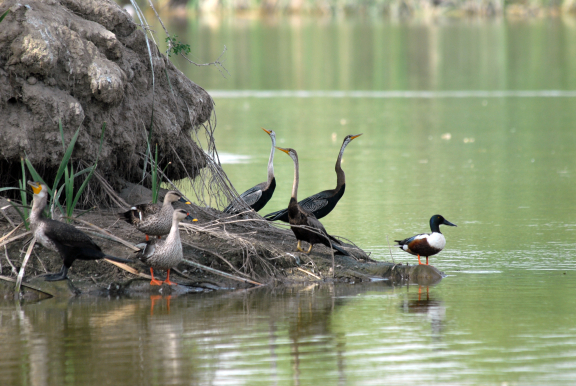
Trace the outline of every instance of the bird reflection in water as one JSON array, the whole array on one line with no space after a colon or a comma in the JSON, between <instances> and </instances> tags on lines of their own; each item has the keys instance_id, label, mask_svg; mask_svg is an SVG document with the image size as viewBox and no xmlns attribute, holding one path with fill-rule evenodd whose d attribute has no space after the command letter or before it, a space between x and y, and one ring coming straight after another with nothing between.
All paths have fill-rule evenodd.
<instances>
[{"instance_id":1,"label":"bird reflection in water","mask_svg":"<svg viewBox=\"0 0 576 386\"><path fill-rule=\"evenodd\" d=\"M155 302L158 300L162 299L166 299L166 306L167 310L166 314L170 314L170 301L172 297L171 295L167 296L157 295L150 295L151 307L150 314L154 316L154 312ZM160 309L162 309L163 308L161 304ZM160 303L163 304L164 302Z\"/></svg>"},{"instance_id":2,"label":"bird reflection in water","mask_svg":"<svg viewBox=\"0 0 576 386\"><path fill-rule=\"evenodd\" d=\"M431 322L431 327L432 337L434 341L441 341L441 334L444 328L444 322L446 315L446 308L443 301L436 299L432 296L430 294L429 286L418 286L418 292L417 299L415 299L416 296L411 294L405 299L401 305L401 307L404 312L424 315ZM424 287L425 289L425 296L424 293Z\"/></svg>"}]
</instances>

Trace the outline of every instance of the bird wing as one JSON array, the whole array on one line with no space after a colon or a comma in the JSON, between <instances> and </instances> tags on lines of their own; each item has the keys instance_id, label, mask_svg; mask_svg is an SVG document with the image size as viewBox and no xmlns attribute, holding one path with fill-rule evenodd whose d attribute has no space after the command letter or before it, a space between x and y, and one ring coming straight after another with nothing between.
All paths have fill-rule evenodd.
<instances>
[{"instance_id":1,"label":"bird wing","mask_svg":"<svg viewBox=\"0 0 576 386\"><path fill-rule=\"evenodd\" d=\"M324 191L308 197L300 201L298 204L303 208L309 212L314 212L328 205L328 199L329 195L326 190Z\"/></svg>"},{"instance_id":2,"label":"bird wing","mask_svg":"<svg viewBox=\"0 0 576 386\"><path fill-rule=\"evenodd\" d=\"M45 227L44 228L44 232L47 237L62 245L73 248L89 248L101 251L100 247L87 235L73 226L59 221L48 219Z\"/></svg>"},{"instance_id":3,"label":"bird wing","mask_svg":"<svg viewBox=\"0 0 576 386\"><path fill-rule=\"evenodd\" d=\"M255 187L245 192L240 196L244 201L247 205L251 206L255 204L262 196L262 190L259 186L255 186Z\"/></svg>"},{"instance_id":4,"label":"bird wing","mask_svg":"<svg viewBox=\"0 0 576 386\"><path fill-rule=\"evenodd\" d=\"M421 239L426 237L429 235L425 233L424 234L420 234L407 238L403 240L394 240L399 244L396 246L400 246L408 244L413 241L417 239Z\"/></svg>"},{"instance_id":5,"label":"bird wing","mask_svg":"<svg viewBox=\"0 0 576 386\"><path fill-rule=\"evenodd\" d=\"M245 205L251 206L255 204L262 196L262 192L266 185L266 182L257 185L247 190L241 194L239 198L243 200L247 204ZM224 212L228 213L240 211L242 210L242 206L238 203L238 199L234 199L224 210Z\"/></svg>"},{"instance_id":6,"label":"bird wing","mask_svg":"<svg viewBox=\"0 0 576 386\"><path fill-rule=\"evenodd\" d=\"M136 257L142 261L142 262L146 262L149 258L153 256L156 249L157 239L151 239L151 240L145 243L139 244L136 246L141 249L135 253L137 253Z\"/></svg>"},{"instance_id":7,"label":"bird wing","mask_svg":"<svg viewBox=\"0 0 576 386\"><path fill-rule=\"evenodd\" d=\"M162 206L154 204L140 204L133 207L140 213L144 216L152 215L157 214L161 211L162 207Z\"/></svg>"},{"instance_id":8,"label":"bird wing","mask_svg":"<svg viewBox=\"0 0 576 386\"><path fill-rule=\"evenodd\" d=\"M316 229L321 233L325 235L327 235L327 233L322 223L311 213L306 213L307 223L308 221L308 226L309 226Z\"/></svg>"}]
</instances>

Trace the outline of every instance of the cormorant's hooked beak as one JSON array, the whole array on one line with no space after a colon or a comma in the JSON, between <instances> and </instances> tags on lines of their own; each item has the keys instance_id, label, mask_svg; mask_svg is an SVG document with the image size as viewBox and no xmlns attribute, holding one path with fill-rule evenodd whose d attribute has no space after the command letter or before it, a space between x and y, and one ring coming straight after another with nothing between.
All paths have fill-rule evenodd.
<instances>
[{"instance_id":1,"label":"cormorant's hooked beak","mask_svg":"<svg viewBox=\"0 0 576 386\"><path fill-rule=\"evenodd\" d=\"M289 150L288 150L284 148L277 147L275 148L281 151L287 153L285 154L289 154Z\"/></svg>"},{"instance_id":2,"label":"cormorant's hooked beak","mask_svg":"<svg viewBox=\"0 0 576 386\"><path fill-rule=\"evenodd\" d=\"M180 197L178 201L182 202L189 205L192 203L188 201L183 197Z\"/></svg>"},{"instance_id":3,"label":"cormorant's hooked beak","mask_svg":"<svg viewBox=\"0 0 576 386\"><path fill-rule=\"evenodd\" d=\"M268 134L270 135L272 132L273 131L262 128L262 130L263 130Z\"/></svg>"},{"instance_id":4,"label":"cormorant's hooked beak","mask_svg":"<svg viewBox=\"0 0 576 386\"><path fill-rule=\"evenodd\" d=\"M39 182L27 181L27 184L31 186L32 189L34 194L38 194L42 191L42 187L40 183Z\"/></svg>"},{"instance_id":5,"label":"cormorant's hooked beak","mask_svg":"<svg viewBox=\"0 0 576 386\"><path fill-rule=\"evenodd\" d=\"M351 136L350 140L351 139L352 140L364 134L362 133L360 134L359 134Z\"/></svg>"},{"instance_id":6,"label":"cormorant's hooked beak","mask_svg":"<svg viewBox=\"0 0 576 386\"><path fill-rule=\"evenodd\" d=\"M444 220L443 224L445 225L457 227L457 225L450 222L444 219Z\"/></svg>"}]
</instances>

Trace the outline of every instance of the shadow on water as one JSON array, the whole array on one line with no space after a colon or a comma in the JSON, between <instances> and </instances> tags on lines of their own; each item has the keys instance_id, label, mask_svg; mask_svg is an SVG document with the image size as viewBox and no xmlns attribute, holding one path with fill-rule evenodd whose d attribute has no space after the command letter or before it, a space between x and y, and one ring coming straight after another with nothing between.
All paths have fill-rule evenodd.
<instances>
[{"instance_id":1,"label":"shadow on water","mask_svg":"<svg viewBox=\"0 0 576 386\"><path fill-rule=\"evenodd\" d=\"M8 384L35 383L34 379L50 379L57 383L62 382L72 367L77 380L86 385L94 384L91 374L103 374L108 381L126 383L143 382L153 372L156 376L184 380L193 384L219 376L222 364L230 364L247 355L255 362L263 361L269 364L262 371L274 381L287 378L299 385L302 374L308 374L314 366L326 367L336 383L345 382L346 335L333 329L333 318L340 310L361 300L365 294L401 294L389 280L370 283L351 285L318 284L198 294L193 296L146 296L134 298L107 298L79 297L66 300L50 299L34 304L0 303L0 334L5 345L14 348L0 353L0 375ZM414 299L415 293L401 306L403 310L430 314L431 310L440 308L441 302L433 300L427 292ZM128 365L135 370L128 373L121 369ZM441 318L437 323L432 316L433 329L436 322L441 329ZM405 287L411 291L415 286ZM21 371L23 365L28 371Z\"/></svg>"}]
</instances>

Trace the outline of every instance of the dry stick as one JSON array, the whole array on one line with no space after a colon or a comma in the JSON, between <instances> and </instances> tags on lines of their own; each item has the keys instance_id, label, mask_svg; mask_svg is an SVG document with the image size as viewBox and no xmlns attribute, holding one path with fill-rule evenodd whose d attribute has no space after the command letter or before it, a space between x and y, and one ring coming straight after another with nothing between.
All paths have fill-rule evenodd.
<instances>
[{"instance_id":1,"label":"dry stick","mask_svg":"<svg viewBox=\"0 0 576 386\"><path fill-rule=\"evenodd\" d=\"M26 232L19 235L4 241L0 243L0 246L4 246L12 242L13 241L23 238L31 234L32 234L31 230Z\"/></svg>"},{"instance_id":2,"label":"dry stick","mask_svg":"<svg viewBox=\"0 0 576 386\"><path fill-rule=\"evenodd\" d=\"M32 252L34 246L36 242L36 237L34 236L29 246L18 274L16 282L15 291L16 293L20 293L20 290L22 281L24 274L25 268Z\"/></svg>"},{"instance_id":3,"label":"dry stick","mask_svg":"<svg viewBox=\"0 0 576 386\"><path fill-rule=\"evenodd\" d=\"M86 221L76 218L72 218L72 220L79 222L88 226L101 232L105 235L109 237L113 240L126 246L131 249L135 251L141 250L130 243L124 240L97 226Z\"/></svg>"},{"instance_id":4,"label":"dry stick","mask_svg":"<svg viewBox=\"0 0 576 386\"><path fill-rule=\"evenodd\" d=\"M321 278L314 274L299 267L297 267L297 271L298 270L307 274L319 280L323 280Z\"/></svg>"},{"instance_id":5,"label":"dry stick","mask_svg":"<svg viewBox=\"0 0 576 386\"><path fill-rule=\"evenodd\" d=\"M38 255L37 256L36 252L33 252L36 258L37 258L45 273L49 273L48 272L42 261Z\"/></svg>"},{"instance_id":6,"label":"dry stick","mask_svg":"<svg viewBox=\"0 0 576 386\"><path fill-rule=\"evenodd\" d=\"M390 255L394 264L395 264L395 263L394 259L392 255L391 248L388 237L388 235L386 235L387 241L387 245L388 243Z\"/></svg>"},{"instance_id":7,"label":"dry stick","mask_svg":"<svg viewBox=\"0 0 576 386\"><path fill-rule=\"evenodd\" d=\"M24 283L22 283L21 286L25 287L30 288L39 292L41 292L50 296L53 297L54 295L44 290L32 285ZM0 280L8 281L9 282L16 283L16 279L15 279L1 275L0 276Z\"/></svg>"},{"instance_id":8,"label":"dry stick","mask_svg":"<svg viewBox=\"0 0 576 386\"><path fill-rule=\"evenodd\" d=\"M4 245L6 259L11 267L13 273L17 274L17 271L15 267L11 262L9 258L6 245Z\"/></svg>"},{"instance_id":9,"label":"dry stick","mask_svg":"<svg viewBox=\"0 0 576 386\"><path fill-rule=\"evenodd\" d=\"M186 242L181 242L186 245L190 246L196 249L212 254L217 257L223 261L233 270L238 274L244 276L249 276L245 274L236 269L231 263L222 256L215 252L202 248L199 247L190 243Z\"/></svg>"},{"instance_id":10,"label":"dry stick","mask_svg":"<svg viewBox=\"0 0 576 386\"><path fill-rule=\"evenodd\" d=\"M1 242L15 232L23 223L20 223L16 228L11 231L6 235L0 238L0 242Z\"/></svg>"},{"instance_id":11,"label":"dry stick","mask_svg":"<svg viewBox=\"0 0 576 386\"><path fill-rule=\"evenodd\" d=\"M123 263L118 262L110 260L105 258L104 261L105 261L118 267L130 273L143 278L150 279L151 279L151 276L140 272L132 267L129 266Z\"/></svg>"},{"instance_id":12,"label":"dry stick","mask_svg":"<svg viewBox=\"0 0 576 386\"><path fill-rule=\"evenodd\" d=\"M1 208L0 212L5 219L15 228L16 226L10 218L5 214L4 210L10 206L6 206Z\"/></svg>"},{"instance_id":13,"label":"dry stick","mask_svg":"<svg viewBox=\"0 0 576 386\"><path fill-rule=\"evenodd\" d=\"M191 260L183 259L183 262L189 265L208 271L217 275L229 278L234 280L252 284L259 286L262 286L263 284L252 280L239 277L220 271L203 265L192 261Z\"/></svg>"}]
</instances>

